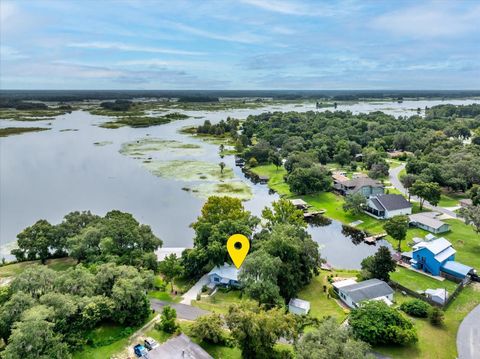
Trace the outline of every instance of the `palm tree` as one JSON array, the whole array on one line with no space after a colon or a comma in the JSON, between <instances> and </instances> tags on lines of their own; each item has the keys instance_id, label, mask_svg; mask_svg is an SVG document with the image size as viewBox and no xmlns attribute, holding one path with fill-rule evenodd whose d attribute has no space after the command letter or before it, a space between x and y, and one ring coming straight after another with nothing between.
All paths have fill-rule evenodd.
<instances>
[{"instance_id":1,"label":"palm tree","mask_svg":"<svg viewBox=\"0 0 480 359\"><path fill-rule=\"evenodd\" d=\"M221 174L223 174L224 169L226 165L224 162L220 162L219 165L221 170Z\"/></svg>"}]
</instances>

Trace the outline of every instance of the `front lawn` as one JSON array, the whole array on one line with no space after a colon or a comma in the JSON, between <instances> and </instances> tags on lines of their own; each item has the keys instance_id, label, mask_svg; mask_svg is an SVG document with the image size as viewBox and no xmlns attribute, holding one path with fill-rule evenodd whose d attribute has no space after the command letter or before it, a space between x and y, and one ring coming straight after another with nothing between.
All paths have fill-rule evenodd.
<instances>
[{"instance_id":1,"label":"front lawn","mask_svg":"<svg viewBox=\"0 0 480 359\"><path fill-rule=\"evenodd\" d=\"M424 291L429 288L434 289L441 288L445 288L450 294L454 291L457 285L456 283L448 280L440 281L423 274L408 269L403 267L397 266L396 271L390 274L390 278L394 281L414 291Z\"/></svg>"},{"instance_id":2,"label":"front lawn","mask_svg":"<svg viewBox=\"0 0 480 359\"><path fill-rule=\"evenodd\" d=\"M226 314L228 312L228 308L233 304L240 303L242 300L242 293L238 290L232 290L225 292L220 290L212 296L205 298L203 298L199 301L192 301L192 305L208 311L215 312L222 314Z\"/></svg>"}]
</instances>

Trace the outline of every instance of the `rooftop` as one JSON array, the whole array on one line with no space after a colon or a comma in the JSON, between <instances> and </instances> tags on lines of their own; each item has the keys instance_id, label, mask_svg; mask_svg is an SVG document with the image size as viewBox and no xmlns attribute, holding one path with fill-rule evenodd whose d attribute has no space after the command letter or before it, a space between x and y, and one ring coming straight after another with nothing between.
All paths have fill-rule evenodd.
<instances>
[{"instance_id":1,"label":"rooftop","mask_svg":"<svg viewBox=\"0 0 480 359\"><path fill-rule=\"evenodd\" d=\"M208 274L208 275L215 274L222 278L226 278L225 279L238 281L238 270L235 266L231 265L225 263L224 265L214 267Z\"/></svg>"},{"instance_id":2,"label":"rooftop","mask_svg":"<svg viewBox=\"0 0 480 359\"><path fill-rule=\"evenodd\" d=\"M378 181L372 179L368 177L357 177L359 178L354 178L354 179L343 182L342 183L345 187L352 188L356 191L363 187L368 186L374 187L378 187L380 188L384 186Z\"/></svg>"},{"instance_id":3,"label":"rooftop","mask_svg":"<svg viewBox=\"0 0 480 359\"><path fill-rule=\"evenodd\" d=\"M411 208L412 204L405 199L402 195L396 194L381 194L383 195L378 195L375 197L380 204L387 210L391 211L400 209Z\"/></svg>"},{"instance_id":4,"label":"rooftop","mask_svg":"<svg viewBox=\"0 0 480 359\"><path fill-rule=\"evenodd\" d=\"M393 289L385 282L378 279L371 279L369 280L363 281L355 284L343 287L342 290L344 292L356 303L366 300L370 300L381 297L389 295L394 293Z\"/></svg>"},{"instance_id":5,"label":"rooftop","mask_svg":"<svg viewBox=\"0 0 480 359\"><path fill-rule=\"evenodd\" d=\"M289 306L292 306L306 310L310 310L310 302L297 298L291 298L289 302Z\"/></svg>"},{"instance_id":6,"label":"rooftop","mask_svg":"<svg viewBox=\"0 0 480 359\"><path fill-rule=\"evenodd\" d=\"M357 283L357 281L353 279L346 279L344 280L332 282L332 286L338 289L339 288L340 288L355 284Z\"/></svg>"},{"instance_id":7,"label":"rooftop","mask_svg":"<svg viewBox=\"0 0 480 359\"><path fill-rule=\"evenodd\" d=\"M444 225L447 224L435 218L428 212L424 212L426 213L421 213L413 214L409 216L410 222L416 222L422 224L431 228L438 229Z\"/></svg>"},{"instance_id":8,"label":"rooftop","mask_svg":"<svg viewBox=\"0 0 480 359\"><path fill-rule=\"evenodd\" d=\"M295 206L308 206L308 203L301 199L291 199L290 202Z\"/></svg>"},{"instance_id":9,"label":"rooftop","mask_svg":"<svg viewBox=\"0 0 480 359\"><path fill-rule=\"evenodd\" d=\"M448 271L454 272L460 274L464 276L468 275L472 270L473 272L473 268L458 262L454 261L449 261L442 265L442 270L444 269Z\"/></svg>"},{"instance_id":10,"label":"rooftop","mask_svg":"<svg viewBox=\"0 0 480 359\"><path fill-rule=\"evenodd\" d=\"M446 239L442 237L437 239L436 239L429 242L421 242L413 246L414 251L425 248L429 250L431 252L436 255L440 253L448 248L452 246L452 244Z\"/></svg>"},{"instance_id":11,"label":"rooftop","mask_svg":"<svg viewBox=\"0 0 480 359\"><path fill-rule=\"evenodd\" d=\"M197 344L191 341L192 340L183 333L173 338L168 340L164 343L158 347L153 350L148 352L148 357L151 359L163 359L167 358L172 359L213 359L208 353Z\"/></svg>"}]
</instances>

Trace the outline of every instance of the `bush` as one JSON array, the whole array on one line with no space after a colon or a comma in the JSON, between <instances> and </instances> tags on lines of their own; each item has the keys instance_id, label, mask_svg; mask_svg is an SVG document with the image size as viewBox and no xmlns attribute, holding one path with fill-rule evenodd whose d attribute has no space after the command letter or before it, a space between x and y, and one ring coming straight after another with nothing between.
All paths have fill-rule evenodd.
<instances>
[{"instance_id":1,"label":"bush","mask_svg":"<svg viewBox=\"0 0 480 359\"><path fill-rule=\"evenodd\" d=\"M162 312L160 321L155 324L155 329L165 331L163 332L170 333L174 333L178 327L176 321L176 310L174 309L169 306L165 306Z\"/></svg>"},{"instance_id":2,"label":"bush","mask_svg":"<svg viewBox=\"0 0 480 359\"><path fill-rule=\"evenodd\" d=\"M403 303L400 307L401 310L410 315L416 317L424 318L428 317L431 306L427 303L419 299L413 299Z\"/></svg>"},{"instance_id":3,"label":"bush","mask_svg":"<svg viewBox=\"0 0 480 359\"><path fill-rule=\"evenodd\" d=\"M193 323L191 327L191 331L192 335L202 340L203 341L215 344L223 344L225 340L223 328L224 323L223 319L221 315L216 313L207 315L201 316Z\"/></svg>"},{"instance_id":4,"label":"bush","mask_svg":"<svg viewBox=\"0 0 480 359\"><path fill-rule=\"evenodd\" d=\"M333 287L331 285L328 289L328 295L329 293L331 297L337 299L339 298L338 294L335 292Z\"/></svg>"},{"instance_id":5,"label":"bush","mask_svg":"<svg viewBox=\"0 0 480 359\"><path fill-rule=\"evenodd\" d=\"M430 312L429 318L431 324L436 326L440 326L443 324L444 318L444 311L437 307L433 307Z\"/></svg>"}]
</instances>

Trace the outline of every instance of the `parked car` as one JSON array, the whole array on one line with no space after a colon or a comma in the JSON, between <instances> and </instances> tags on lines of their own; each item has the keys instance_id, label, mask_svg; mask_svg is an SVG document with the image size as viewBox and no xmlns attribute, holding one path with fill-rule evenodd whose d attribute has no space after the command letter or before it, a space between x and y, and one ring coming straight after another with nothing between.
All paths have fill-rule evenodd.
<instances>
[{"instance_id":1,"label":"parked car","mask_svg":"<svg viewBox=\"0 0 480 359\"><path fill-rule=\"evenodd\" d=\"M144 345L148 350L152 350L159 346L158 342L156 341L152 338L146 338L144 341Z\"/></svg>"},{"instance_id":2,"label":"parked car","mask_svg":"<svg viewBox=\"0 0 480 359\"><path fill-rule=\"evenodd\" d=\"M148 352L146 348L142 345L140 344L138 344L134 346L134 353L138 356L136 357L143 358L148 358Z\"/></svg>"}]
</instances>

